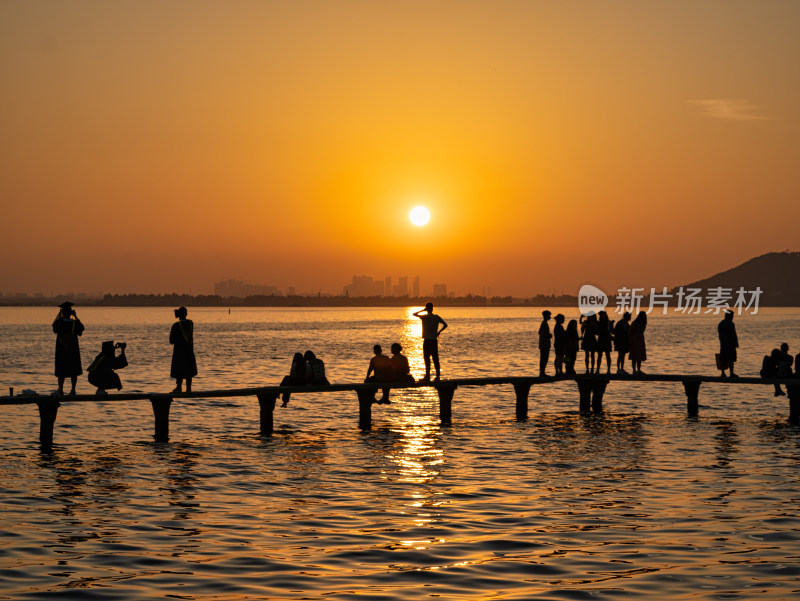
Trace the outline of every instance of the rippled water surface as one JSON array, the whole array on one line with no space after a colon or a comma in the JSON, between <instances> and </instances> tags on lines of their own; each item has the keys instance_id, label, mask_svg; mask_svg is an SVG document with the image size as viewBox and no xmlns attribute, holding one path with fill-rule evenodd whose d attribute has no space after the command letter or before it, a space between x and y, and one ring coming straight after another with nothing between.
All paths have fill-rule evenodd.
<instances>
[{"instance_id":1,"label":"rippled water surface","mask_svg":"<svg viewBox=\"0 0 800 601\"><path fill-rule=\"evenodd\" d=\"M681 384L611 382L602 415L580 416L576 384L564 382L532 387L528 421L514 420L514 393L510 386L459 388L454 397L452 426L439 425L437 396L430 388L395 392L392 405L374 407L372 431L359 431L355 393L294 395L288 408L276 408L274 437L258 437L258 404L255 398L175 400L171 415L171 443L153 444L153 419L149 402L64 403L59 410L52 453L39 451L36 406L0 407L0 599L374 599L601 599L605 598L792 599L800 595L800 429L787 425L788 402L766 386L702 385L699 418L688 418ZM417 376L422 373L419 325L407 309L193 310L200 373L195 389L277 384L286 372L292 352L312 348L325 360L331 382L353 382L363 378L373 343L402 342ZM450 326L441 341L445 377L534 374L537 369L536 333L540 309L441 309ZM81 344L86 367L104 339L127 340L131 366L120 372L126 390L168 391L170 309L78 308L87 329ZM1 308L0 315L0 377L3 386L52 391L53 310ZM717 316L652 316L648 329L648 373L714 373ZM763 308L758 315L738 317L742 375L757 375L763 354L784 341L800 351L800 310ZM78 392L91 391L83 377Z\"/></svg>"}]
</instances>

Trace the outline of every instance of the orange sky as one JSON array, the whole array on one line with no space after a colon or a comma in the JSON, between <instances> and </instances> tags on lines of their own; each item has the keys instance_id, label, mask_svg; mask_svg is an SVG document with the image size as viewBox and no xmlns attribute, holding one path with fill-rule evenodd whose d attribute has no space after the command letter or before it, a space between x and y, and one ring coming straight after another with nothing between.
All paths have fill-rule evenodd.
<instances>
[{"instance_id":1,"label":"orange sky","mask_svg":"<svg viewBox=\"0 0 800 601\"><path fill-rule=\"evenodd\" d=\"M211 292L214 281L231 278L304 290L339 292L354 274L421 276L423 293L441 281L460 294L490 286L494 294L575 293L587 281L604 287L676 285L704 277L771 250L798 250L800 167L800 3L794 1L636 2L293 2L3 1L0 5L0 194L4 215L0 291ZM424 229L409 224L407 213L415 204L428 205L433 219Z\"/></svg>"}]
</instances>

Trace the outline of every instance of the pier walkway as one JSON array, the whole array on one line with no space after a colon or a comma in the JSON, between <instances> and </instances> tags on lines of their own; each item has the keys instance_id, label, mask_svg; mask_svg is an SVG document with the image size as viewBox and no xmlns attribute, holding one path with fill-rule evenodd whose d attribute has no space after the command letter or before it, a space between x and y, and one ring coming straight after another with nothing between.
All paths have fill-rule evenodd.
<instances>
[{"instance_id":1,"label":"pier walkway","mask_svg":"<svg viewBox=\"0 0 800 601\"><path fill-rule=\"evenodd\" d=\"M273 413L278 399L285 391L293 394L324 394L332 392L354 391L358 400L358 426L363 429L371 428L373 400L380 388L398 389L428 387L435 388L438 394L440 423L447 426L452 420L452 403L455 391L460 387L512 385L516 397L515 414L517 420L527 420L529 392L532 386L543 385L566 381L575 381L578 389L578 406L581 413L603 412L603 395L610 382L673 382L682 384L687 400L688 415L697 415L700 384L710 384L726 386L760 386L778 384L786 385L789 399L789 423L800 424L800 379L789 378L765 379L754 377L726 378L715 376L667 374L654 375L600 374L579 374L543 377L501 377L467 378L407 383L378 383L334 384L323 386L270 386L249 388L195 391L188 393L119 393L100 396L93 394L67 395L60 396L22 395L0 397L0 406L28 404L38 404L40 420L40 444L43 449L51 448L58 409L62 403L97 402L115 402L149 400L152 406L155 423L154 437L156 442L167 442L169 438L169 412L173 400L193 398L257 397L260 408L260 434L269 437L273 432Z\"/></svg>"}]
</instances>

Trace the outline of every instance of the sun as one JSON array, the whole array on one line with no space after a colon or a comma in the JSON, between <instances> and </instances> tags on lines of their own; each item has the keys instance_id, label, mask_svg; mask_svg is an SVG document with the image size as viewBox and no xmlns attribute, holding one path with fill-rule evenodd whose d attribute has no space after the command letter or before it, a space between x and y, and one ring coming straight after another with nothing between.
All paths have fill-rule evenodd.
<instances>
[{"instance_id":1,"label":"sun","mask_svg":"<svg viewBox=\"0 0 800 601\"><path fill-rule=\"evenodd\" d=\"M430 211L426 207L422 206L416 206L410 211L409 218L412 224L419 226L424 226L429 222L430 218Z\"/></svg>"}]
</instances>

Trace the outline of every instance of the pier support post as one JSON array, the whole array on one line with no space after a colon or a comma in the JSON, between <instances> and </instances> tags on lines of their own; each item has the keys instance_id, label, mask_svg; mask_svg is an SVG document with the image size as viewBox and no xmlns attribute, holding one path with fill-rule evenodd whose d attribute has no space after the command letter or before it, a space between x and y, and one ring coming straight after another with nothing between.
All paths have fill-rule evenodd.
<instances>
[{"instance_id":1,"label":"pier support post","mask_svg":"<svg viewBox=\"0 0 800 601\"><path fill-rule=\"evenodd\" d=\"M260 408L260 435L265 436L271 436L273 433L273 416L276 403L278 396L278 392L263 392L257 394Z\"/></svg>"},{"instance_id":2,"label":"pier support post","mask_svg":"<svg viewBox=\"0 0 800 601\"><path fill-rule=\"evenodd\" d=\"M452 407L452 401L456 385L440 385L436 387L439 398L439 411L441 424L448 425L451 423Z\"/></svg>"},{"instance_id":3,"label":"pier support post","mask_svg":"<svg viewBox=\"0 0 800 601\"><path fill-rule=\"evenodd\" d=\"M800 385L787 385L787 394L789 398L789 424L796 425L800 424Z\"/></svg>"},{"instance_id":4,"label":"pier support post","mask_svg":"<svg viewBox=\"0 0 800 601\"><path fill-rule=\"evenodd\" d=\"M372 388L368 389L361 389L357 390L359 406L359 428L363 430L367 430L371 429L371 425L372 405L375 401L375 396L377 392L377 388Z\"/></svg>"},{"instance_id":5,"label":"pier support post","mask_svg":"<svg viewBox=\"0 0 800 601\"><path fill-rule=\"evenodd\" d=\"M531 383L515 383L513 384L516 397L516 419L519 421L525 421L528 417L528 404L529 392L531 387Z\"/></svg>"},{"instance_id":6,"label":"pier support post","mask_svg":"<svg viewBox=\"0 0 800 601\"><path fill-rule=\"evenodd\" d=\"M60 403L57 401L50 400L37 403L39 411L40 421L40 446L42 450L51 450L52 446L54 425Z\"/></svg>"},{"instance_id":7,"label":"pier support post","mask_svg":"<svg viewBox=\"0 0 800 601\"><path fill-rule=\"evenodd\" d=\"M169 414L172 401L172 397L168 395L154 395L150 397L155 420L155 425L154 438L155 442L169 442Z\"/></svg>"},{"instance_id":8,"label":"pier support post","mask_svg":"<svg viewBox=\"0 0 800 601\"><path fill-rule=\"evenodd\" d=\"M579 391L579 409L581 413L588 413L591 409L591 397L593 382L589 379L578 379L576 380Z\"/></svg>"},{"instance_id":9,"label":"pier support post","mask_svg":"<svg viewBox=\"0 0 800 601\"><path fill-rule=\"evenodd\" d=\"M598 379L593 382L592 385L591 408L593 412L603 412L603 399L604 393L608 384L609 380L605 379Z\"/></svg>"},{"instance_id":10,"label":"pier support post","mask_svg":"<svg viewBox=\"0 0 800 601\"><path fill-rule=\"evenodd\" d=\"M687 411L689 415L694 416L698 415L699 410L698 407L698 402L699 390L701 382L699 381L686 380L682 381L687 399Z\"/></svg>"}]
</instances>

